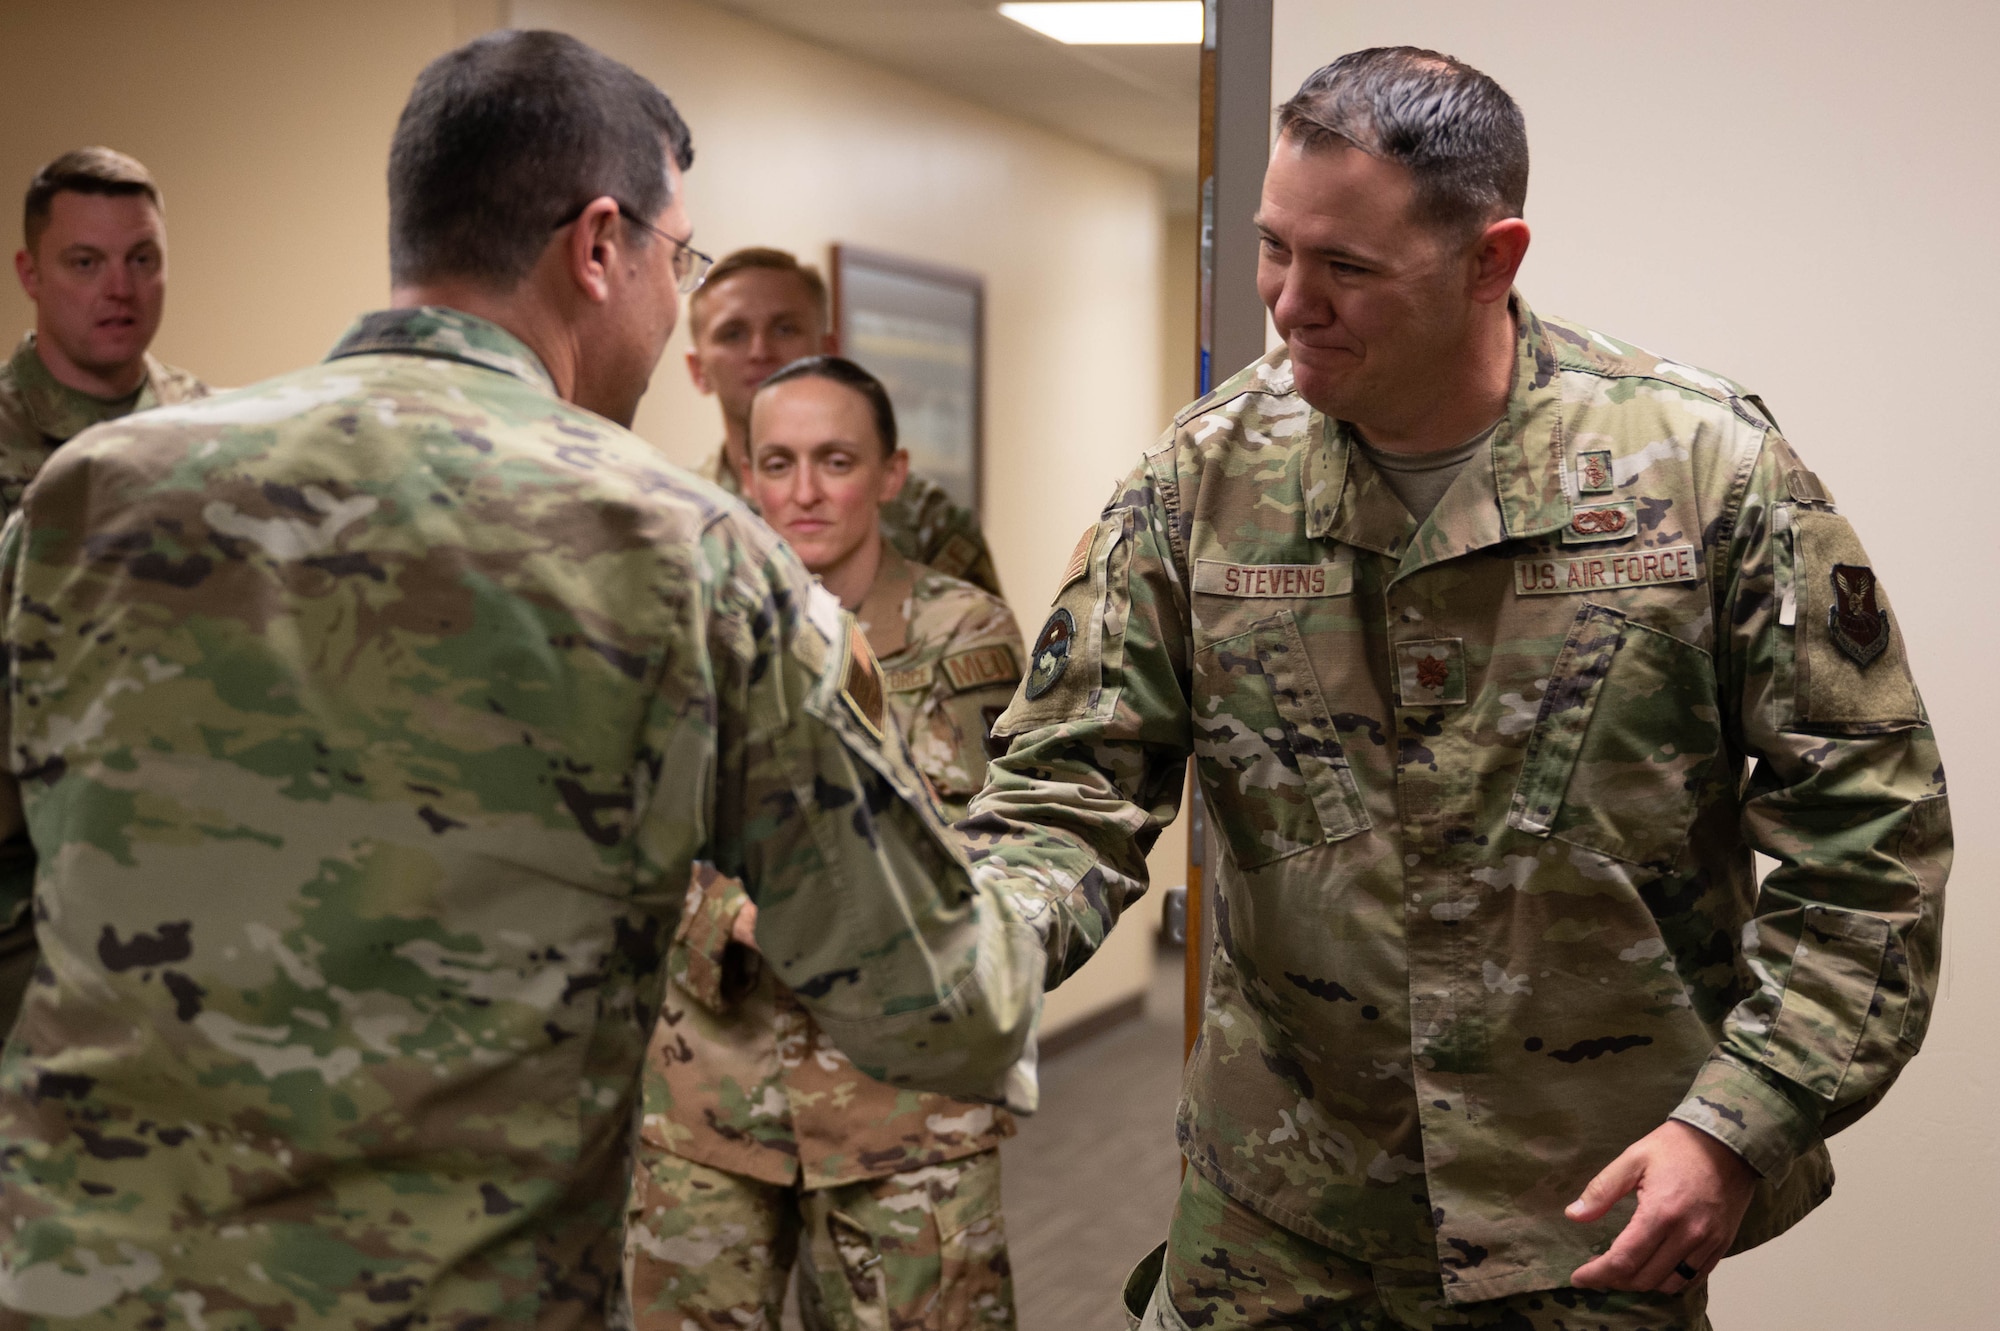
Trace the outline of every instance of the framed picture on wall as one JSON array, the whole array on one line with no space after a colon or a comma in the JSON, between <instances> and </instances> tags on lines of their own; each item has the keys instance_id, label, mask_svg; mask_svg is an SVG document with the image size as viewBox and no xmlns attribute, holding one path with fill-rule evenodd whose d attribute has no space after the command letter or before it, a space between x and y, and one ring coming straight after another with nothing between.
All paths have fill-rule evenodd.
<instances>
[{"instance_id":1,"label":"framed picture on wall","mask_svg":"<svg viewBox=\"0 0 2000 1331\"><path fill-rule=\"evenodd\" d=\"M883 381L895 409L900 442L909 451L912 471L941 486L955 502L980 513L983 404L983 280L979 275L839 243L832 247L834 323L841 351Z\"/></svg>"}]
</instances>

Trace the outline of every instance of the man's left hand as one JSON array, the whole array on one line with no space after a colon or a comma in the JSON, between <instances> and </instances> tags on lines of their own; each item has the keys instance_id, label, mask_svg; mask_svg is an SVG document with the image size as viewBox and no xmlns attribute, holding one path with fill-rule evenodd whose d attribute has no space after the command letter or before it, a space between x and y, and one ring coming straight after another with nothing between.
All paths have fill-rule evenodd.
<instances>
[{"instance_id":1,"label":"man's left hand","mask_svg":"<svg viewBox=\"0 0 2000 1331\"><path fill-rule=\"evenodd\" d=\"M1594 1178L1565 1212L1569 1219L1586 1224L1601 1219L1622 1196L1637 1191L1638 1209L1608 1251L1572 1272L1571 1283L1580 1288L1675 1293L1707 1275L1730 1249L1751 1200L1759 1176L1735 1151L1707 1134L1677 1121L1669 1121L1627 1149Z\"/></svg>"}]
</instances>

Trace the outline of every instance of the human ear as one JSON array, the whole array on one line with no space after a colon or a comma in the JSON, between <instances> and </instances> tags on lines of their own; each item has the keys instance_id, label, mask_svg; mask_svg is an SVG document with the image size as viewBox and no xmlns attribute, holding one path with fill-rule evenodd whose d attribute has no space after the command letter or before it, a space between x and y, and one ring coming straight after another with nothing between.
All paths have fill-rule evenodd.
<instances>
[{"instance_id":1,"label":"human ear","mask_svg":"<svg viewBox=\"0 0 2000 1331\"><path fill-rule=\"evenodd\" d=\"M1474 301L1488 304L1505 299L1511 290L1530 243L1530 231L1524 219L1513 217L1489 223L1478 235L1472 246L1468 293Z\"/></svg>"},{"instance_id":2,"label":"human ear","mask_svg":"<svg viewBox=\"0 0 2000 1331\"><path fill-rule=\"evenodd\" d=\"M909 455L906 450L899 448L890 454L885 465L878 503L885 504L894 500L903 489L908 477Z\"/></svg>"},{"instance_id":3,"label":"human ear","mask_svg":"<svg viewBox=\"0 0 2000 1331\"><path fill-rule=\"evenodd\" d=\"M590 303L602 304L609 300L613 283L612 274L622 246L621 217L617 202L608 196L601 196L587 205L569 230L565 255L567 271L572 282Z\"/></svg>"},{"instance_id":4,"label":"human ear","mask_svg":"<svg viewBox=\"0 0 2000 1331\"><path fill-rule=\"evenodd\" d=\"M14 257L14 261L17 277L29 299L39 302L39 273L33 257L26 248L17 251Z\"/></svg>"}]
</instances>

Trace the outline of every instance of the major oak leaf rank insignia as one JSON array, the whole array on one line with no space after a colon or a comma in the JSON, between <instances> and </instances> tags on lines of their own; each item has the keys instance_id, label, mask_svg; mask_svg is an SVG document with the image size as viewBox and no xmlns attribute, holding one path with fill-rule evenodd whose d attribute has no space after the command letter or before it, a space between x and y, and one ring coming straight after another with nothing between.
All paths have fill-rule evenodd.
<instances>
[{"instance_id":1,"label":"major oak leaf rank insignia","mask_svg":"<svg viewBox=\"0 0 2000 1331\"><path fill-rule=\"evenodd\" d=\"M1068 609L1059 607L1053 611L1034 644L1024 690L1024 698L1031 701L1042 697L1060 680L1068 665L1075 634L1075 620Z\"/></svg>"},{"instance_id":2,"label":"major oak leaf rank insignia","mask_svg":"<svg viewBox=\"0 0 2000 1331\"><path fill-rule=\"evenodd\" d=\"M1877 607L1877 582L1872 570L1867 566L1836 564L1831 567L1834 601L1828 610L1829 633L1836 646L1864 670L1883 653L1889 641L1888 614Z\"/></svg>"}]
</instances>

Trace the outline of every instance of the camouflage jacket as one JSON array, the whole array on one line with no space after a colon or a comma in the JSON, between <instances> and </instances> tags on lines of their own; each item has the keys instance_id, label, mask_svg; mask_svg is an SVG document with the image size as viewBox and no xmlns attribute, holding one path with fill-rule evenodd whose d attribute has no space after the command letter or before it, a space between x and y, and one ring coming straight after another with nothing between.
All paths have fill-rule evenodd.
<instances>
[{"instance_id":1,"label":"camouflage jacket","mask_svg":"<svg viewBox=\"0 0 2000 1331\"><path fill-rule=\"evenodd\" d=\"M98 398L62 384L48 372L35 348L36 334L27 333L9 361L0 366L0 518L19 504L22 492L57 447L91 426L138 411L198 399L210 390L191 374L146 355L147 376L135 394L115 401Z\"/></svg>"},{"instance_id":2,"label":"camouflage jacket","mask_svg":"<svg viewBox=\"0 0 2000 1331\"><path fill-rule=\"evenodd\" d=\"M904 556L952 577L967 581L997 597L1001 595L997 570L976 516L968 509L953 503L942 486L911 473L897 498L881 507L881 529L892 547ZM703 471L731 494L743 498L741 479L727 462L726 449L718 449Z\"/></svg>"},{"instance_id":3,"label":"camouflage jacket","mask_svg":"<svg viewBox=\"0 0 2000 1331\"><path fill-rule=\"evenodd\" d=\"M600 1325L621 1315L620 1236L646 1038L661 1003L664 958L696 859L740 875L761 902L761 949L796 987L898 1076L924 1064L948 1090L997 1096L1009 1083L1039 997L1041 951L1000 900L975 895L901 743L883 743L883 682L864 641L783 544L739 505L608 422L560 401L534 354L498 327L445 308L367 315L322 364L249 388L99 427L57 451L0 538L0 603L9 677L0 699L10 778L0 782L0 833L27 829L38 863L34 902L45 963L0 1061L0 1305L21 1320L113 1326ZM870 987L859 997L835 980L866 956Z\"/></svg>"},{"instance_id":4,"label":"camouflage jacket","mask_svg":"<svg viewBox=\"0 0 2000 1331\"><path fill-rule=\"evenodd\" d=\"M1629 1201L1599 1225L1574 1225L1561 1210L1613 1156L1671 1116L1729 1143L1763 1176L1739 1248L1780 1232L1825 1196L1832 1180L1823 1138L1873 1105L1919 1046L1931 1010L1950 837L1941 766L1892 613L1847 522L1756 401L1724 381L1517 305L1519 355L1505 421L1419 527L1339 425L1299 398L1283 351L1265 358L1186 411L1086 533L1016 700L995 729L1012 740L965 827L981 840L980 880L1028 879L1114 910L1144 884L1143 848L1175 811L1190 752L1221 843L1212 987L1179 1118L1192 1165L1274 1222L1364 1261L1438 1263L1455 1302L1559 1286L1630 1217ZM1751 852L1777 861L1760 885Z\"/></svg>"},{"instance_id":5,"label":"camouflage jacket","mask_svg":"<svg viewBox=\"0 0 2000 1331\"><path fill-rule=\"evenodd\" d=\"M860 1074L786 989L761 969L754 953L730 941L730 928L747 898L738 882L700 866L667 964L672 980L649 1050L642 1135L658 1149L769 1183L822 1188L877 1178L995 1148L1015 1127L1006 1110L890 1086ZM890 718L949 814L959 815L985 779L987 732L1020 678L1021 638L1011 613L1000 600L966 583L923 568L885 548L883 565L857 616L881 662Z\"/></svg>"}]
</instances>

